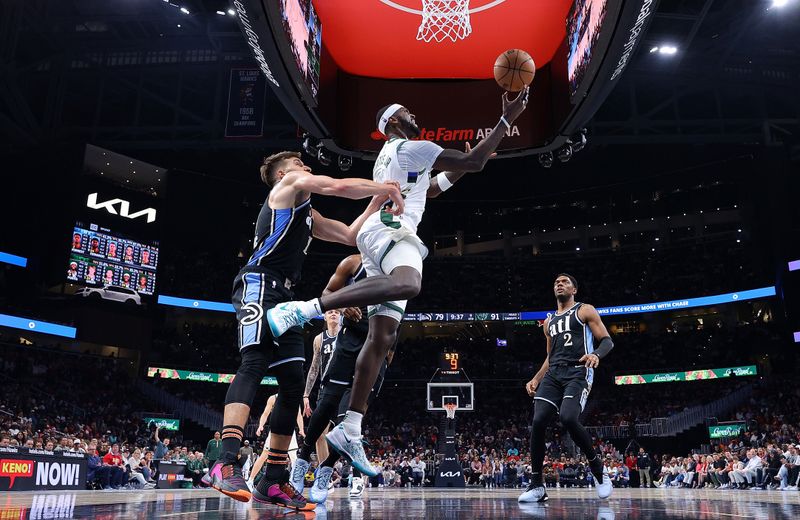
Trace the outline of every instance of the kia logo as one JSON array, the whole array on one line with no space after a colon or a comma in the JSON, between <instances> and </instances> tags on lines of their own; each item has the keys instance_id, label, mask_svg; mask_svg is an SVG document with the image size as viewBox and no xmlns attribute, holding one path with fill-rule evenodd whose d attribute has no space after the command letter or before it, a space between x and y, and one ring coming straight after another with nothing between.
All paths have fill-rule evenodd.
<instances>
[{"instance_id":1,"label":"kia logo","mask_svg":"<svg viewBox=\"0 0 800 520\"><path fill-rule=\"evenodd\" d=\"M153 223L156 219L156 209L152 208L148 208L134 213L130 213L130 203L122 199L116 198L103 202L98 202L98 193L90 193L87 199L87 206L91 209L103 209L112 214L131 219L135 219L142 216L146 216L147 223ZM119 205L119 211L117 211L117 205Z\"/></svg>"}]
</instances>

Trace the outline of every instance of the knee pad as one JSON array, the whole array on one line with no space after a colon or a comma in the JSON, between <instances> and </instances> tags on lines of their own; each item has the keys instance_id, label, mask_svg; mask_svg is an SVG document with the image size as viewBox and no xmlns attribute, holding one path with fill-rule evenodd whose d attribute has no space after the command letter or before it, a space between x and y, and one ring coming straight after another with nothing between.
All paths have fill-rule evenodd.
<instances>
[{"instance_id":1,"label":"knee pad","mask_svg":"<svg viewBox=\"0 0 800 520\"><path fill-rule=\"evenodd\" d=\"M225 404L239 403L251 406L261 381L268 369L268 359L266 354L257 346L246 349L241 355L242 359L240 366L233 381L230 385L226 395Z\"/></svg>"},{"instance_id":2,"label":"knee pad","mask_svg":"<svg viewBox=\"0 0 800 520\"><path fill-rule=\"evenodd\" d=\"M270 432L280 435L290 435L295 431L296 419L302 399L305 383L303 368L303 363L299 361L292 361L274 367L273 371L277 377L279 390L270 421Z\"/></svg>"}]
</instances>

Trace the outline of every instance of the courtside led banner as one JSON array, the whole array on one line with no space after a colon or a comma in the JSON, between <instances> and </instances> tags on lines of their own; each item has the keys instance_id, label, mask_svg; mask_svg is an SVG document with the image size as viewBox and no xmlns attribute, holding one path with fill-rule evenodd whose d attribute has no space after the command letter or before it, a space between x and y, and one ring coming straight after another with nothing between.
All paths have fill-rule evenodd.
<instances>
[{"instance_id":1,"label":"courtside led banner","mask_svg":"<svg viewBox=\"0 0 800 520\"><path fill-rule=\"evenodd\" d=\"M615 385L625 385L690 381L714 379L744 376L753 376L757 375L757 367L753 365L736 367L693 370L678 372L647 374L639 374L615 376Z\"/></svg>"},{"instance_id":2,"label":"courtside led banner","mask_svg":"<svg viewBox=\"0 0 800 520\"><path fill-rule=\"evenodd\" d=\"M6 263L11 265L15 265L21 267L26 267L27 263L27 259L23 257L4 252L0 252L0 262Z\"/></svg>"},{"instance_id":3,"label":"courtside led banner","mask_svg":"<svg viewBox=\"0 0 800 520\"><path fill-rule=\"evenodd\" d=\"M199 381L213 383L229 383L233 381L235 374L211 373L175 369L160 367L148 367L147 377L159 377L163 379L183 380L192 381ZM262 379L261 385L277 386L277 380L275 377L267 376Z\"/></svg>"},{"instance_id":4,"label":"courtside led banner","mask_svg":"<svg viewBox=\"0 0 800 520\"><path fill-rule=\"evenodd\" d=\"M0 314L0 326L3 326L27 331L60 336L70 338L76 338L76 329L72 327L55 324L23 317Z\"/></svg>"},{"instance_id":5,"label":"courtside led banner","mask_svg":"<svg viewBox=\"0 0 800 520\"><path fill-rule=\"evenodd\" d=\"M745 423L740 422L738 423L726 423L708 427L710 439L737 437L745 430Z\"/></svg>"},{"instance_id":6,"label":"courtside led banner","mask_svg":"<svg viewBox=\"0 0 800 520\"><path fill-rule=\"evenodd\" d=\"M597 308L599 314L608 316L666 311L684 309L739 302L775 296L775 287L763 287L763 288L704 297L611 307ZM461 312L405 313L403 321L435 322L470 321L501 321L544 320L554 312L550 311L527 311L510 313L506 312ZM158 299L158 304L189 308L228 312L234 313L233 305L229 303L215 302L160 295Z\"/></svg>"}]
</instances>

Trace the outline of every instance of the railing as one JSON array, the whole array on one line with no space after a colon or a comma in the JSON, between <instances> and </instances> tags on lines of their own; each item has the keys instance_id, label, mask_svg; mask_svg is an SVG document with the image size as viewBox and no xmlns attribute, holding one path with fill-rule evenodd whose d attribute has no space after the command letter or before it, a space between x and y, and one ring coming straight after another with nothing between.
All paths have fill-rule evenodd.
<instances>
[{"instance_id":1,"label":"railing","mask_svg":"<svg viewBox=\"0 0 800 520\"><path fill-rule=\"evenodd\" d=\"M162 407L169 410L179 418L191 420L207 428L214 430L219 430L223 424L223 414L215 410L211 410L200 404L177 397L162 389L152 384L139 380L137 382L138 389L146 396ZM251 421L245 426L245 437L255 437L255 432L257 428L257 422Z\"/></svg>"},{"instance_id":2,"label":"railing","mask_svg":"<svg viewBox=\"0 0 800 520\"><path fill-rule=\"evenodd\" d=\"M608 439L613 438L629 438L634 436L639 437L656 437L673 436L705 422L707 418L724 414L738 405L752 395L753 385L751 384L737 390L726 396L705 405L698 405L669 417L662 417L654 418L648 423L599 426L586 427L587 431L592 435L598 438Z\"/></svg>"}]
</instances>

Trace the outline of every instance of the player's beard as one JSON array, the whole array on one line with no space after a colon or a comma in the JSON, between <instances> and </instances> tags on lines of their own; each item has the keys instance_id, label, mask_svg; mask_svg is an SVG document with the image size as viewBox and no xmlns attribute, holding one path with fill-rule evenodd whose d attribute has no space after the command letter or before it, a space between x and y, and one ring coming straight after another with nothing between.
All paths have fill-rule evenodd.
<instances>
[{"instance_id":1,"label":"player's beard","mask_svg":"<svg viewBox=\"0 0 800 520\"><path fill-rule=\"evenodd\" d=\"M416 138L420 136L421 132L420 128L414 122L408 121L403 121L403 131L408 138L412 139Z\"/></svg>"},{"instance_id":2,"label":"player's beard","mask_svg":"<svg viewBox=\"0 0 800 520\"><path fill-rule=\"evenodd\" d=\"M558 302L563 304L569 302L573 295L567 293L563 293L559 295L555 295Z\"/></svg>"}]
</instances>

